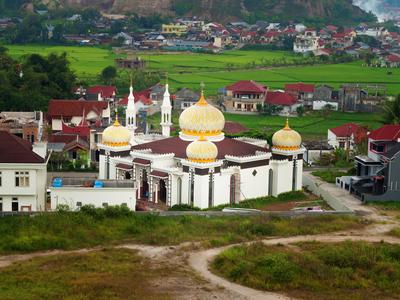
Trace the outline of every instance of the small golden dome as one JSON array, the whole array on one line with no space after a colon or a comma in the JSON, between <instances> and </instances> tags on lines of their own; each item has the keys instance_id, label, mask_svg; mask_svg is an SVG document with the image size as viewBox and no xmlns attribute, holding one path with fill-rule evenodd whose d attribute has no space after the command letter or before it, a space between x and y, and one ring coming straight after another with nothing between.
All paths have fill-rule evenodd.
<instances>
[{"instance_id":1,"label":"small golden dome","mask_svg":"<svg viewBox=\"0 0 400 300\"><path fill-rule=\"evenodd\" d=\"M200 163L206 163L215 162L218 155L218 151L217 146L213 143L209 141L203 136L201 136L200 139L190 143L187 147L186 150L186 154L189 161Z\"/></svg>"},{"instance_id":2,"label":"small golden dome","mask_svg":"<svg viewBox=\"0 0 400 300\"><path fill-rule=\"evenodd\" d=\"M289 123L288 119L287 119L285 127L274 134L272 138L272 142L273 146L272 149L278 150L291 151L295 151L300 149L302 140L301 136L297 131L293 130L289 127Z\"/></svg>"},{"instance_id":3,"label":"small golden dome","mask_svg":"<svg viewBox=\"0 0 400 300\"><path fill-rule=\"evenodd\" d=\"M118 147L129 146L131 135L130 131L125 127L120 124L117 117L113 125L108 127L103 131L102 140L102 144L113 147Z\"/></svg>"},{"instance_id":4,"label":"small golden dome","mask_svg":"<svg viewBox=\"0 0 400 300\"><path fill-rule=\"evenodd\" d=\"M179 123L181 131L181 138L188 140L197 140L202 134L206 137L211 140L219 139L219 140L223 139L223 131L225 124L225 120L222 112L207 102L204 96L204 94L202 91L199 101L194 105L184 110L181 114L179 119Z\"/></svg>"}]
</instances>

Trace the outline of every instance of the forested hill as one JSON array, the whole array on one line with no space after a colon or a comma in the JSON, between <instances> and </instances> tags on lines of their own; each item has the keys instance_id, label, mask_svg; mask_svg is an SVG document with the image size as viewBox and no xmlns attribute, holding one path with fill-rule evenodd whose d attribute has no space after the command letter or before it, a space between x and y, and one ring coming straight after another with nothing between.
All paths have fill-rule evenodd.
<instances>
[{"instance_id":1,"label":"forested hill","mask_svg":"<svg viewBox=\"0 0 400 300\"><path fill-rule=\"evenodd\" d=\"M355 23L362 21L370 21L375 18L352 4L352 0L12 0L0 0L0 11L12 10L21 7L28 9L32 9L35 2L36 7L44 4L51 8L80 8L93 7L106 12L119 14L126 13L134 13L147 16L157 14L172 16L195 16L211 20L225 22L235 20L243 20L252 21L262 19L273 21L291 20L296 21L307 21L307 20L324 23L346 24Z\"/></svg>"}]
</instances>

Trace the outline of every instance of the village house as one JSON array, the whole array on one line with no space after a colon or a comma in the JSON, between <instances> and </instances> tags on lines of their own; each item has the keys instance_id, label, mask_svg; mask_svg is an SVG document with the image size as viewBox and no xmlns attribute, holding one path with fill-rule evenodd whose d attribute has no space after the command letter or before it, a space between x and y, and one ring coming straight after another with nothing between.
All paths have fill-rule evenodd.
<instances>
[{"instance_id":1,"label":"village house","mask_svg":"<svg viewBox=\"0 0 400 300\"><path fill-rule=\"evenodd\" d=\"M69 100L53 100L55 99L49 101L48 114L48 120L51 125L52 131L63 131L63 124L76 127L84 121L91 125L98 124L108 125L110 121L110 107L108 102L104 101Z\"/></svg>"},{"instance_id":2,"label":"village house","mask_svg":"<svg viewBox=\"0 0 400 300\"><path fill-rule=\"evenodd\" d=\"M39 111L35 112L0 112L0 131L6 131L32 143L36 142L41 141L44 133L44 126L43 113Z\"/></svg>"},{"instance_id":3,"label":"village house","mask_svg":"<svg viewBox=\"0 0 400 300\"><path fill-rule=\"evenodd\" d=\"M361 140L366 137L367 133L367 129L364 127L354 123L347 123L340 126L334 128L328 129L327 140L328 140L328 144L335 148L352 151Z\"/></svg>"},{"instance_id":4,"label":"village house","mask_svg":"<svg viewBox=\"0 0 400 300\"><path fill-rule=\"evenodd\" d=\"M365 202L374 201L399 201L400 197L400 174L398 171L400 168L400 125L384 125L384 126L369 133L368 138L368 154L356 156L356 176L348 176L337 178L337 185L348 190L353 194Z\"/></svg>"},{"instance_id":5,"label":"village house","mask_svg":"<svg viewBox=\"0 0 400 300\"><path fill-rule=\"evenodd\" d=\"M180 24L179 23L175 24L162 24L162 28L161 33L165 35L173 35L180 36L186 34L188 30L188 26L184 24Z\"/></svg>"},{"instance_id":6,"label":"village house","mask_svg":"<svg viewBox=\"0 0 400 300\"><path fill-rule=\"evenodd\" d=\"M303 34L297 36L294 43L293 50L296 53L302 53L313 52L323 47L320 44L320 39L317 35L317 32L314 30L306 29Z\"/></svg>"},{"instance_id":7,"label":"village house","mask_svg":"<svg viewBox=\"0 0 400 300\"><path fill-rule=\"evenodd\" d=\"M267 91L265 101L265 105L270 105L275 106L279 108L279 114L282 115L289 115L295 113L296 113L297 106L298 107L302 105L295 96L287 92L281 91L269 91L271 90Z\"/></svg>"},{"instance_id":8,"label":"village house","mask_svg":"<svg viewBox=\"0 0 400 300\"><path fill-rule=\"evenodd\" d=\"M32 144L28 141L5 131L0 131L0 211L40 211L45 210L46 204L46 191L47 163L46 150L39 152L42 156L34 152Z\"/></svg>"},{"instance_id":9,"label":"village house","mask_svg":"<svg viewBox=\"0 0 400 300\"><path fill-rule=\"evenodd\" d=\"M225 88L226 94L224 97L224 104L227 111L234 112L245 112L254 113L258 111L258 105L263 105L266 99L266 95L268 88L263 85L251 80L243 80L235 83Z\"/></svg>"},{"instance_id":10,"label":"village house","mask_svg":"<svg viewBox=\"0 0 400 300\"><path fill-rule=\"evenodd\" d=\"M175 98L173 104L173 108L176 110L183 110L195 104L198 100L200 96L199 94L188 88L183 88L181 89L175 93Z\"/></svg>"},{"instance_id":11,"label":"village house","mask_svg":"<svg viewBox=\"0 0 400 300\"><path fill-rule=\"evenodd\" d=\"M314 84L296 83L292 83L294 84L285 84L285 92L289 93L295 97L306 106L312 106L312 102L314 98L315 86Z\"/></svg>"},{"instance_id":12,"label":"village house","mask_svg":"<svg viewBox=\"0 0 400 300\"><path fill-rule=\"evenodd\" d=\"M117 88L114 86L107 86L99 85L86 88L85 99L89 100L106 101L113 103L115 99L117 92Z\"/></svg>"}]
</instances>

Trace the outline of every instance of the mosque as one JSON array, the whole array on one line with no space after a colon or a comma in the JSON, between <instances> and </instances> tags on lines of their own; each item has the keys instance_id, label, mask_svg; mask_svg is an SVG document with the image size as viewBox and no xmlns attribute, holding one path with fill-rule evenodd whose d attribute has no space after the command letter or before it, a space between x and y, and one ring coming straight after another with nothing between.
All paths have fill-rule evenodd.
<instances>
[{"instance_id":1,"label":"mosque","mask_svg":"<svg viewBox=\"0 0 400 300\"><path fill-rule=\"evenodd\" d=\"M302 189L303 157L304 149L301 145L301 136L289 127L288 120L285 127L274 134L270 148L266 141L247 138L229 138L224 135L225 118L221 111L207 102L203 93L196 104L184 110L179 117L180 134L175 137L170 136L172 107L167 83L161 110L161 119L162 135L136 135L136 114L134 102L133 90L131 85L126 114L126 126L122 126L116 117L114 124L103 131L102 141L98 146L100 153L99 179L132 179L137 187L136 203L138 209L157 208L167 208L177 204L186 204L203 209L224 204L234 204L244 200L267 196L276 196L282 193Z\"/></svg>"}]
</instances>

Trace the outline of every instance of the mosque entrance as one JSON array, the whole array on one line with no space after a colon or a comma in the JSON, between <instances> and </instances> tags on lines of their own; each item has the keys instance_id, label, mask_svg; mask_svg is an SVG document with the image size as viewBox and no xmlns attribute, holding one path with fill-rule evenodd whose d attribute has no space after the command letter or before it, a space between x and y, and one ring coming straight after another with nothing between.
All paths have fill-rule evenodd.
<instances>
[{"instance_id":1,"label":"mosque entrance","mask_svg":"<svg viewBox=\"0 0 400 300\"><path fill-rule=\"evenodd\" d=\"M141 193L140 198L143 199L148 199L149 197L149 187L147 171L145 170L144 169L142 174L141 189Z\"/></svg>"},{"instance_id":2,"label":"mosque entrance","mask_svg":"<svg viewBox=\"0 0 400 300\"><path fill-rule=\"evenodd\" d=\"M160 188L159 195L159 201L162 203L166 204L167 197L167 193L166 184L164 180L160 180L159 185L159 190Z\"/></svg>"}]
</instances>

